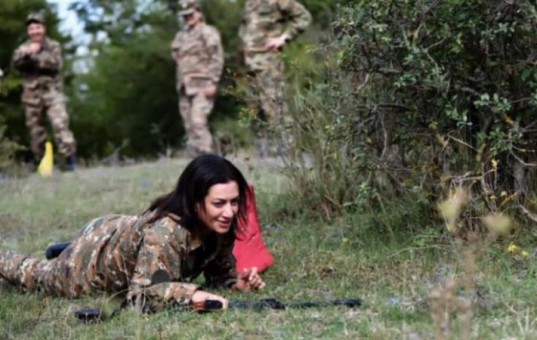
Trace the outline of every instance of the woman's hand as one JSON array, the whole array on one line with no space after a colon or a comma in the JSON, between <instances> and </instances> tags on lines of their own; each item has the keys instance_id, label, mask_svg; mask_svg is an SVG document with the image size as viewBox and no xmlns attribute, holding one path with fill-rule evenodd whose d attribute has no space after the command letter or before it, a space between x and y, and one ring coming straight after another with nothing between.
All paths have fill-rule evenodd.
<instances>
[{"instance_id":1,"label":"woman's hand","mask_svg":"<svg viewBox=\"0 0 537 340\"><path fill-rule=\"evenodd\" d=\"M191 305L194 310L200 311L204 310L205 301L208 300L216 300L221 302L222 304L222 309L227 309L228 307L228 300L221 296L200 290L196 290L192 296L191 301Z\"/></svg>"},{"instance_id":2,"label":"woman's hand","mask_svg":"<svg viewBox=\"0 0 537 340\"><path fill-rule=\"evenodd\" d=\"M235 284L232 288L243 292L246 292L258 290L264 288L266 284L261 278L257 271L257 267L251 267L253 268L244 269L243 272L238 274L237 280Z\"/></svg>"}]
</instances>

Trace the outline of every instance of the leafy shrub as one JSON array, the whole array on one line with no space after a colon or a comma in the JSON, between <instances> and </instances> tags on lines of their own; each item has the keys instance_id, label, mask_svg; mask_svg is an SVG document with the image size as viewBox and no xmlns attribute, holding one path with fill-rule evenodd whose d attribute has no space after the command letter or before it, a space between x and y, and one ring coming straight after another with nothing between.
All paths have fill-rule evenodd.
<instances>
[{"instance_id":1,"label":"leafy shrub","mask_svg":"<svg viewBox=\"0 0 537 340\"><path fill-rule=\"evenodd\" d=\"M6 170L13 168L15 163L15 156L16 152L25 149L17 143L16 143L6 138L5 134L7 127L2 119L0 119L0 174Z\"/></svg>"},{"instance_id":2,"label":"leafy shrub","mask_svg":"<svg viewBox=\"0 0 537 340\"><path fill-rule=\"evenodd\" d=\"M296 118L300 123L295 131L298 151L307 151L313 159L313 168L301 167L290 169L297 194L312 206L323 208L330 217L352 208L384 204L391 198L415 192L432 201L449 194L454 187L469 186L477 198L474 208L498 211L520 206L530 217L534 204L536 131L534 127L537 108L537 52L534 42L537 12L531 1L423 1L415 2L358 0L341 7L340 15L334 23L335 39L320 50L327 57L324 81L298 97Z\"/></svg>"}]
</instances>

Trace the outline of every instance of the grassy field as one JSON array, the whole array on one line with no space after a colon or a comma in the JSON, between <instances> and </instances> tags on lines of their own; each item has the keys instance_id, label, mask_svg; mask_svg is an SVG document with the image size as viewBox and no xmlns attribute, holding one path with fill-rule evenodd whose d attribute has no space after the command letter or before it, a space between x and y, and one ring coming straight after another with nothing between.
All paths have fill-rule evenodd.
<instances>
[{"instance_id":1,"label":"grassy field","mask_svg":"<svg viewBox=\"0 0 537 340\"><path fill-rule=\"evenodd\" d=\"M258 204L264 229L264 237L276 259L276 265L264 275L268 287L260 293L243 295L223 291L229 299L255 299L271 297L284 301L321 300L359 296L365 303L358 309L333 308L258 312L238 310L208 314L166 312L154 315L139 315L130 311L101 324L85 325L74 319L73 312L83 306L98 306L110 311L120 303L109 296L102 295L76 300L46 298L35 294L22 294L5 283L0 281L0 339L96 339L167 339L171 338L224 339L262 339L271 338L294 339L317 338L332 339L355 338L398 339L464 338L537 339L536 271L534 251L526 245L527 254L507 252L508 240L487 245L482 242L459 244L443 233L441 221L429 221L430 227L412 226L413 217L396 209L350 216L327 223L313 220L298 213L288 218L282 211L295 203L281 195L289 185L274 164L240 161L236 162L256 187ZM91 218L109 213L136 214L142 212L153 198L172 189L185 163L175 160L120 168L93 168L42 179L38 176L0 181L0 248L32 253L44 257L44 249L51 243L67 240Z\"/></svg>"}]
</instances>

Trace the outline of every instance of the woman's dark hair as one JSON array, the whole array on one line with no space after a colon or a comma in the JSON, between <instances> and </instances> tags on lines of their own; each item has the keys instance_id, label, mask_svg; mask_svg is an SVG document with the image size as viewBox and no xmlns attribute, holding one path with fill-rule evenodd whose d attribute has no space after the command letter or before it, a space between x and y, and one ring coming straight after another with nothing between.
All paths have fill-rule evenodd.
<instances>
[{"instance_id":1,"label":"woman's dark hair","mask_svg":"<svg viewBox=\"0 0 537 340\"><path fill-rule=\"evenodd\" d=\"M150 211L155 211L152 220L156 220L170 213L178 215L181 219L181 224L186 228L192 231L194 227L200 223L196 211L196 204L204 205L204 200L212 186L216 184L224 184L233 181L237 183L239 191L238 206L238 218L244 218L246 214L246 198L248 185L242 173L228 160L220 156L212 154L204 154L196 158L189 163L179 178L176 188L171 192L158 198L152 202L148 209ZM233 224L234 229L236 226L236 220Z\"/></svg>"}]
</instances>

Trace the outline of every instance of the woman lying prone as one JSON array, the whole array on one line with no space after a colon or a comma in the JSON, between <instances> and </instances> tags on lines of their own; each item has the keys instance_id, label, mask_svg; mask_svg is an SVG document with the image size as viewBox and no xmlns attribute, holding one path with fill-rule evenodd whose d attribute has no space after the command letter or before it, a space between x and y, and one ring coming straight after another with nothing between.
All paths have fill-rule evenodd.
<instances>
[{"instance_id":1,"label":"woman lying prone","mask_svg":"<svg viewBox=\"0 0 537 340\"><path fill-rule=\"evenodd\" d=\"M0 251L0 277L26 291L40 291L47 295L75 298L96 291L124 294L128 304L138 308L149 308L154 311L162 310L167 304L198 305L208 299L221 301L225 309L228 303L225 298L203 290L191 281L203 272L208 287L225 287L241 291L248 291L263 288L265 284L254 267L237 276L235 270L235 262L232 252L238 219L245 215L247 184L241 172L228 160L216 155L203 155L193 160L186 168L173 191L156 199L141 216L110 215L94 219L85 226L74 241L56 258L49 261L39 259L33 256Z\"/></svg>"}]
</instances>

